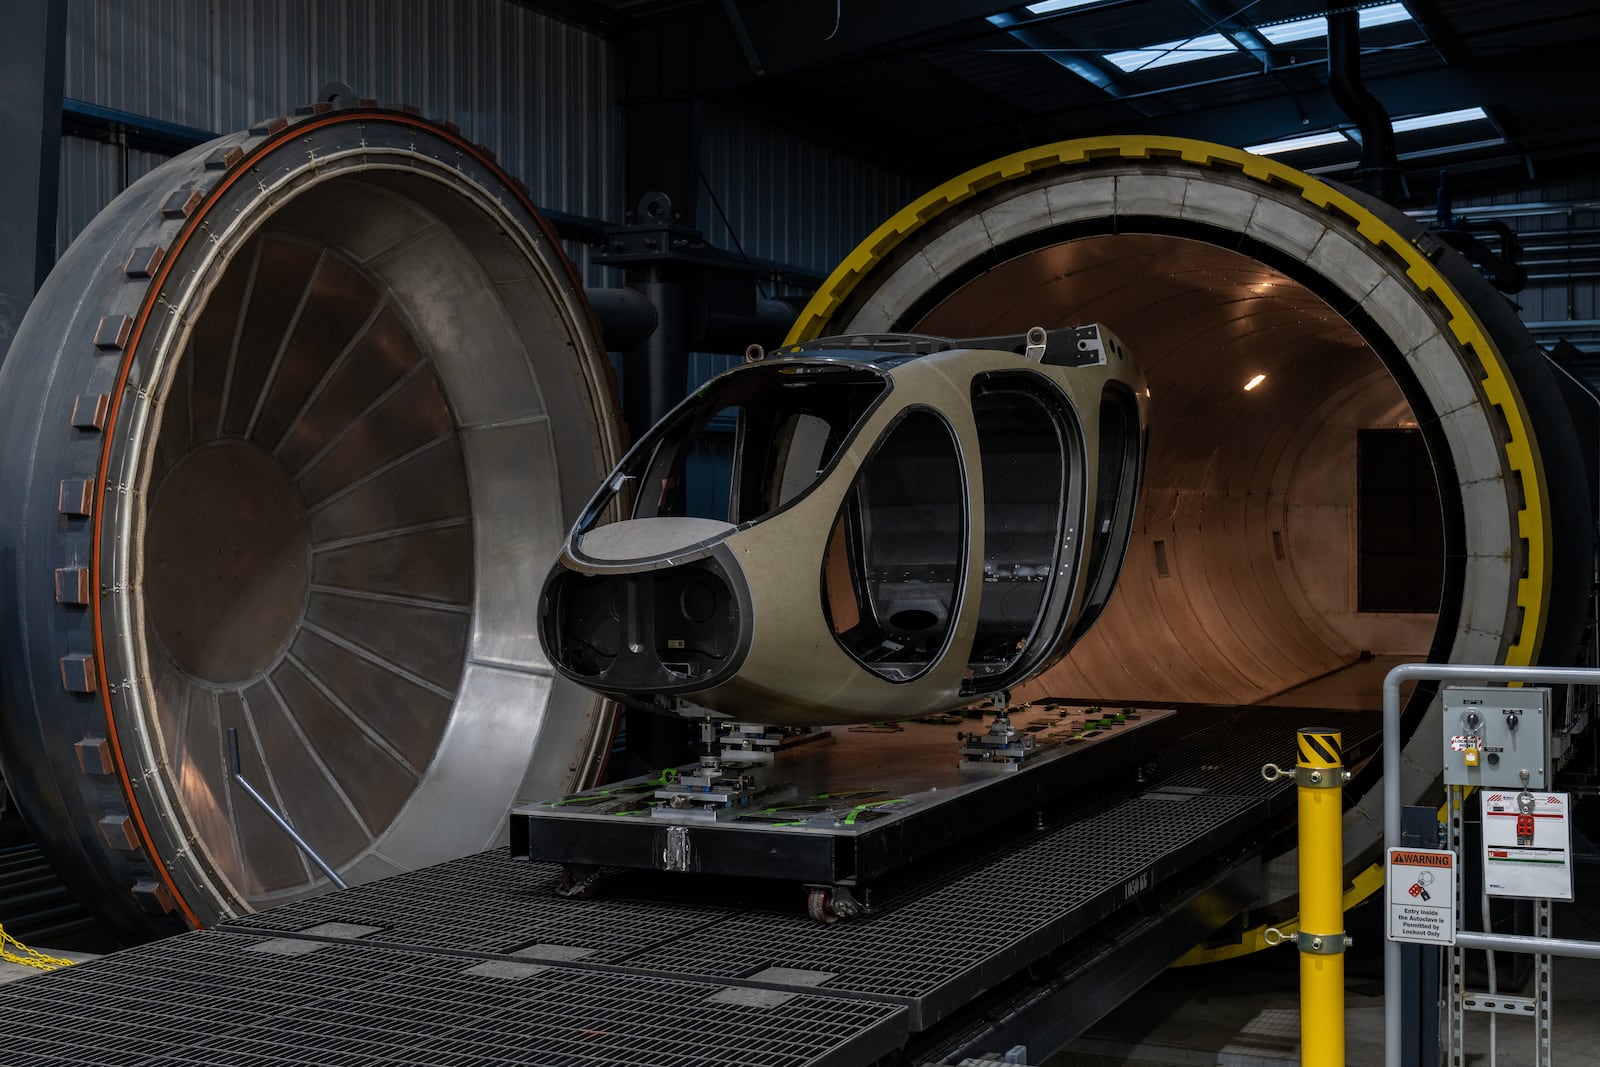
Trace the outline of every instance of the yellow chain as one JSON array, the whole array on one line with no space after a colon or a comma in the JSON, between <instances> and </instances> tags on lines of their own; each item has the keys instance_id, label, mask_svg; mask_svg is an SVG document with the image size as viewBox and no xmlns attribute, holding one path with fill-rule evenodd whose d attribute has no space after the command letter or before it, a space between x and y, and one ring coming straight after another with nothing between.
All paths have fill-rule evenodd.
<instances>
[{"instance_id":1,"label":"yellow chain","mask_svg":"<svg viewBox=\"0 0 1600 1067\"><path fill-rule=\"evenodd\" d=\"M34 968L43 971L51 971L71 965L73 961L63 958L48 955L27 947L0 926L0 960Z\"/></svg>"}]
</instances>

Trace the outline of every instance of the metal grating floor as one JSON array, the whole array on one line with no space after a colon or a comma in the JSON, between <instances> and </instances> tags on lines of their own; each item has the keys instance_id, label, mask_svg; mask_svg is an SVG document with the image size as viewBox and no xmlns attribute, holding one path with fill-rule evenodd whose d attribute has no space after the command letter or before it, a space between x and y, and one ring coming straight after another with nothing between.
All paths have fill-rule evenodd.
<instances>
[{"instance_id":1,"label":"metal grating floor","mask_svg":"<svg viewBox=\"0 0 1600 1067\"><path fill-rule=\"evenodd\" d=\"M868 1062L902 1045L907 1031L903 1011L890 1005L805 992L764 998L734 995L717 985L658 977L624 976L521 961L484 961L465 957L208 931L190 934L12 985L0 1000L6 1067L214 1064L247 1067L312 1064L322 1067L529 1065L638 1065L704 1067L714 1064L784 1067Z\"/></svg>"},{"instance_id":2,"label":"metal grating floor","mask_svg":"<svg viewBox=\"0 0 1600 1067\"><path fill-rule=\"evenodd\" d=\"M579 950L587 963L618 962L669 939L731 917L737 904L698 904L630 896L630 879L618 880L600 899L573 902L556 896L559 868L515 859L502 849L470 856L333 895L306 899L284 907L223 922L221 928L240 931L299 932L330 921L378 928L361 941L441 951L508 954L532 945L560 945Z\"/></svg>"},{"instance_id":3,"label":"metal grating floor","mask_svg":"<svg viewBox=\"0 0 1600 1067\"><path fill-rule=\"evenodd\" d=\"M797 914L742 914L629 958L633 968L664 973L691 960L693 973L715 978L742 978L775 964L833 973L828 989L900 998L913 1010L913 1025L920 1029L984 991L986 973L999 978L1053 949L1172 873L1201 859L1218 833L1237 834L1254 805L1239 798L1188 797L1176 802L1123 797L1097 806L1063 829L1042 832L1013 852L947 869L943 878L899 894L867 924L823 927Z\"/></svg>"},{"instance_id":4,"label":"metal grating floor","mask_svg":"<svg viewBox=\"0 0 1600 1067\"><path fill-rule=\"evenodd\" d=\"M380 1063L814 1064L871 1062L1026 966L1293 805L1292 788L1260 779L1261 763L1293 764L1295 730L1305 713L1252 709L1208 723L1159 759L1149 782L1097 793L1065 813L1047 813L1042 828L1013 831L877 884L868 918L825 927L802 916L798 889L757 893L645 874L618 876L595 901L555 897L558 871L494 851L228 922L217 932L189 935L0 990L0 1031L24 1041L8 1044L7 1067L49 1063L153 1065L186 1063L363 1065ZM1376 730L1376 716L1318 714L1353 738ZM292 957L249 949L266 936L319 949ZM523 976L519 981L472 971L474 966Z\"/></svg>"}]
</instances>

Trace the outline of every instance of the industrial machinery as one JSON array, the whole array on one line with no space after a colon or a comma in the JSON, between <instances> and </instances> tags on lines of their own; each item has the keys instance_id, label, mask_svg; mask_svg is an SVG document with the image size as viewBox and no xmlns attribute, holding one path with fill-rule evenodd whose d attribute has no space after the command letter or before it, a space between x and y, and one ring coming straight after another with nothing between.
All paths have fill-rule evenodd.
<instances>
[{"instance_id":1,"label":"industrial machinery","mask_svg":"<svg viewBox=\"0 0 1600 1067\"><path fill-rule=\"evenodd\" d=\"M604 350L573 271L513 180L447 126L364 104L274 119L172 161L136 184L85 232L35 301L0 372L6 396L26 399L0 427L0 565L5 644L0 670L0 756L6 779L53 865L130 938L207 925L326 889L292 845L232 788L223 739L237 728L244 770L350 882L369 881L497 842L513 803L594 786L611 732L605 703L572 682L537 647L539 580L589 495L623 452ZM1254 704L1332 673L1359 679L1363 654L1460 662L1569 663L1577 647L1591 571L1591 499L1570 421L1538 351L1508 306L1459 255L1392 208L1269 159L1176 137L1132 136L1043 145L956 176L896 214L844 261L801 315L789 343L882 333L977 338L1100 322L1138 356L1150 411L1149 457L1116 595L1066 660L1012 690L1018 704L1056 693L1103 705ZM1414 551L1441 576L1427 610L1366 610L1359 604L1355 435L1377 427L1416 438L1438 501L1437 537ZM1420 797L1439 777L1426 691L1413 700L1403 796ZM1375 846L1374 772L1357 770L1347 839L1354 864ZM1376 707L1356 686L1319 706ZM821 556L803 579L820 616ZM827 627L822 648L861 672ZM1291 896L1288 877L1271 879L1273 901Z\"/></svg>"},{"instance_id":2,"label":"industrial machinery","mask_svg":"<svg viewBox=\"0 0 1600 1067\"><path fill-rule=\"evenodd\" d=\"M0 668L0 758L8 785L54 867L128 939L175 932L328 888L328 883L231 778L225 738L237 729L244 773L351 883L421 867L500 840L511 800L586 785L600 765L610 724L603 702L552 675L534 637L537 583L584 497L620 455L620 426L605 358L574 270L518 183L450 126L368 103L340 110L321 103L189 151L138 180L85 230L38 293L0 371L10 414L0 422L0 561L5 663Z\"/></svg>"}]
</instances>

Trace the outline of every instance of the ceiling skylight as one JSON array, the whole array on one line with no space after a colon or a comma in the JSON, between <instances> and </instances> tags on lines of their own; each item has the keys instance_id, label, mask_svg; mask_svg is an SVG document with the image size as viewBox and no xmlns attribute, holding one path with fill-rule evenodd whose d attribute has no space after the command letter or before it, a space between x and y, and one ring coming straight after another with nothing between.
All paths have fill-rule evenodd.
<instances>
[{"instance_id":1,"label":"ceiling skylight","mask_svg":"<svg viewBox=\"0 0 1600 1067\"><path fill-rule=\"evenodd\" d=\"M1245 151L1260 155L1271 155L1345 143L1355 143L1345 132L1330 130L1245 147ZM1447 112L1410 117L1392 122L1395 133L1401 133L1489 119L1481 106Z\"/></svg>"},{"instance_id":2,"label":"ceiling skylight","mask_svg":"<svg viewBox=\"0 0 1600 1067\"><path fill-rule=\"evenodd\" d=\"M1328 131L1269 142L1245 147L1245 151L1258 155L1270 155L1350 142L1345 135L1336 131Z\"/></svg>"},{"instance_id":3,"label":"ceiling skylight","mask_svg":"<svg viewBox=\"0 0 1600 1067\"><path fill-rule=\"evenodd\" d=\"M1403 132L1433 128L1441 126L1464 123L1479 120L1487 120L1488 116L1482 107L1474 107L1449 112L1418 116L1394 121L1393 126L1394 132Z\"/></svg>"},{"instance_id":4,"label":"ceiling skylight","mask_svg":"<svg viewBox=\"0 0 1600 1067\"><path fill-rule=\"evenodd\" d=\"M1076 8L1107 2L1107 0L1041 0L1041 2L1032 3L1024 5L1024 10L1033 15L1043 15Z\"/></svg>"},{"instance_id":5,"label":"ceiling skylight","mask_svg":"<svg viewBox=\"0 0 1600 1067\"><path fill-rule=\"evenodd\" d=\"M1222 34L1209 34L1201 36L1166 42L1139 49L1108 53L1103 58L1128 73L1237 53L1238 48Z\"/></svg>"},{"instance_id":6,"label":"ceiling skylight","mask_svg":"<svg viewBox=\"0 0 1600 1067\"><path fill-rule=\"evenodd\" d=\"M1165 42L1138 49L1109 53L1103 58L1128 73L1239 53L1239 49L1223 34L1214 33L1195 37ZM1325 37L1328 28L1325 15L1257 27L1257 32L1272 44L1282 44ZM1359 22L1362 29L1410 21L1411 16L1402 2L1392 2L1364 8L1359 11ZM1072 6L1087 0L1045 0ZM1030 6L1030 11L1044 4Z\"/></svg>"},{"instance_id":7,"label":"ceiling skylight","mask_svg":"<svg viewBox=\"0 0 1600 1067\"><path fill-rule=\"evenodd\" d=\"M1256 30L1272 44L1282 44L1324 37L1327 31L1327 16L1320 15L1286 22L1259 26ZM1362 29L1402 22L1411 21L1411 16L1403 3L1395 2L1364 8L1359 11L1359 24Z\"/></svg>"}]
</instances>

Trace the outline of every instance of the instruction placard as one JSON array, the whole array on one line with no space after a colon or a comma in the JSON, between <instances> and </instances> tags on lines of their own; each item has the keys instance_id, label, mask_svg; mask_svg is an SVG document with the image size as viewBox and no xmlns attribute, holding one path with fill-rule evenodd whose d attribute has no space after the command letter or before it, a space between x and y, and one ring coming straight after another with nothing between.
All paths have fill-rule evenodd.
<instances>
[{"instance_id":1,"label":"instruction placard","mask_svg":"<svg viewBox=\"0 0 1600 1067\"><path fill-rule=\"evenodd\" d=\"M1481 791L1486 884L1489 895L1496 896L1572 901L1574 895L1571 850L1570 796L1563 794L1486 789Z\"/></svg>"},{"instance_id":2,"label":"instruction placard","mask_svg":"<svg viewBox=\"0 0 1600 1067\"><path fill-rule=\"evenodd\" d=\"M1388 907L1388 938L1394 941L1452 946L1455 942L1456 927L1454 911L1456 867L1454 854L1450 851L1392 847L1388 851L1386 884Z\"/></svg>"}]
</instances>

